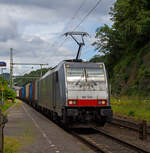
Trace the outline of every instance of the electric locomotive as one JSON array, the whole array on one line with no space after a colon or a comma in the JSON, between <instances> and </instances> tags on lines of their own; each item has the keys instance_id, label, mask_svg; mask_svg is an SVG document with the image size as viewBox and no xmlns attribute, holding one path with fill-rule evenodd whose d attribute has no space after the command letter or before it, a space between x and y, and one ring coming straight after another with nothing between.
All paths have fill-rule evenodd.
<instances>
[{"instance_id":1,"label":"electric locomotive","mask_svg":"<svg viewBox=\"0 0 150 153\"><path fill-rule=\"evenodd\" d=\"M51 114L51 118L61 122L72 127L81 126L88 126L97 124L104 125L106 121L110 120L112 117L112 110L110 104L108 79L104 63L95 63L76 61L71 60L67 60L62 62L56 67L45 74L39 81L39 99L38 103L40 107L46 109Z\"/></svg>"}]
</instances>

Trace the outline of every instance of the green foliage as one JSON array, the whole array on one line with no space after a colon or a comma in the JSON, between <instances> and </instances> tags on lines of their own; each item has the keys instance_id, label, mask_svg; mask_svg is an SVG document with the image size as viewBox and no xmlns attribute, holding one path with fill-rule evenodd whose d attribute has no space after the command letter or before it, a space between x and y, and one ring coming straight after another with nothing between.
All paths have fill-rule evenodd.
<instances>
[{"instance_id":1,"label":"green foliage","mask_svg":"<svg viewBox=\"0 0 150 153\"><path fill-rule=\"evenodd\" d=\"M4 88L3 95L4 95L4 99L9 99L7 98L15 99L16 97L16 92L12 90L8 87L8 82L1 77L0 78L0 89L3 87ZM0 90L0 100L2 97L2 91Z\"/></svg>"},{"instance_id":2,"label":"green foliage","mask_svg":"<svg viewBox=\"0 0 150 153\"><path fill-rule=\"evenodd\" d=\"M110 27L107 25L97 28L96 33L96 37L95 35L96 40L93 44L97 50L104 56L100 57L96 56L90 60L96 62L102 61L105 62L108 72L110 76L110 80L112 85L112 90L113 94L117 94L140 95L148 96L148 92L150 92L150 88L148 86L150 83L150 52L149 54L150 46L150 1L146 0L140 1L142 0L117 0L113 7L111 9L110 13L112 17L113 25Z\"/></svg>"},{"instance_id":3,"label":"green foliage","mask_svg":"<svg viewBox=\"0 0 150 153\"><path fill-rule=\"evenodd\" d=\"M20 144L19 140L15 139L17 138L9 137L5 137L4 140L4 153L15 153L19 152L20 148L21 148L21 144Z\"/></svg>"},{"instance_id":4,"label":"green foliage","mask_svg":"<svg viewBox=\"0 0 150 153\"><path fill-rule=\"evenodd\" d=\"M16 92L8 88L6 90L5 88L4 95L6 99L15 99L16 97Z\"/></svg>"},{"instance_id":5,"label":"green foliage","mask_svg":"<svg viewBox=\"0 0 150 153\"><path fill-rule=\"evenodd\" d=\"M4 102L4 106L0 105L0 110L1 108L2 112L4 112L14 104L10 102L9 103L6 99Z\"/></svg>"},{"instance_id":6,"label":"green foliage","mask_svg":"<svg viewBox=\"0 0 150 153\"><path fill-rule=\"evenodd\" d=\"M111 97L111 100L112 108L114 112L115 113L125 117L132 117L133 119L140 120L145 120L150 121L150 100L148 99L143 98L145 97L122 97L118 99L119 98Z\"/></svg>"},{"instance_id":7,"label":"green foliage","mask_svg":"<svg viewBox=\"0 0 150 153\"><path fill-rule=\"evenodd\" d=\"M28 74L23 75L24 78L21 77L20 78L16 78L14 81L16 86L23 86L28 83L32 82L38 78L35 78L35 77L39 77L41 76L41 69L39 69L35 71L32 71ZM43 68L42 71L42 75L44 75L47 71L48 73L48 70L52 69L50 68ZM31 78L28 78L29 77L31 77ZM27 78L26 78L24 77L27 77ZM34 77L34 78L32 78L32 77Z\"/></svg>"},{"instance_id":8,"label":"green foliage","mask_svg":"<svg viewBox=\"0 0 150 153\"><path fill-rule=\"evenodd\" d=\"M93 57L90 61L93 62L104 62L105 60L105 56L104 56L97 55Z\"/></svg>"},{"instance_id":9,"label":"green foliage","mask_svg":"<svg viewBox=\"0 0 150 153\"><path fill-rule=\"evenodd\" d=\"M130 110L128 113L128 116L130 116L134 117L135 115L135 111Z\"/></svg>"}]
</instances>

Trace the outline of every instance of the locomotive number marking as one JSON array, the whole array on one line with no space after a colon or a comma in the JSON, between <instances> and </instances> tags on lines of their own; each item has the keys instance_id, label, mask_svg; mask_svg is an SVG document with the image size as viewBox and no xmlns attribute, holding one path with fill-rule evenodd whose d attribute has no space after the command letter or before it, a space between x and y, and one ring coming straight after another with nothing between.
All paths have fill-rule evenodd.
<instances>
[{"instance_id":1,"label":"locomotive number marking","mask_svg":"<svg viewBox=\"0 0 150 153\"><path fill-rule=\"evenodd\" d=\"M82 96L82 99L92 99L94 97L90 96Z\"/></svg>"}]
</instances>

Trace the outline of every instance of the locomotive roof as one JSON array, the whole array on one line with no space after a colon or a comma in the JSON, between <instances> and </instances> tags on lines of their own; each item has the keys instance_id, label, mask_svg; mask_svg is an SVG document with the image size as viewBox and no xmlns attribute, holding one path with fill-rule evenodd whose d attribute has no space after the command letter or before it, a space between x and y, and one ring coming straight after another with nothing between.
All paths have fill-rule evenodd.
<instances>
[{"instance_id":1,"label":"locomotive roof","mask_svg":"<svg viewBox=\"0 0 150 153\"><path fill-rule=\"evenodd\" d=\"M79 67L83 66L84 68L84 66L89 67L95 67L95 66L99 67L99 64L105 64L102 62L98 63L86 62L82 60L77 60L72 59L68 60L65 60L61 62L56 66L51 69L44 75L40 78L40 80L43 79L53 72L57 71L57 69L58 71L60 67L64 64L68 64L72 67Z\"/></svg>"}]
</instances>

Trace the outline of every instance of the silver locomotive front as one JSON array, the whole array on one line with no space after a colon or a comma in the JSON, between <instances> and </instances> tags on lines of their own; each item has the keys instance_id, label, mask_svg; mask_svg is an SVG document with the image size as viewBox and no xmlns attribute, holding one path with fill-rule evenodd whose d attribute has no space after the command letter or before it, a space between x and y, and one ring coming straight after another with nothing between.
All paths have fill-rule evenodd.
<instances>
[{"instance_id":1,"label":"silver locomotive front","mask_svg":"<svg viewBox=\"0 0 150 153\"><path fill-rule=\"evenodd\" d=\"M84 62L80 63L81 62L77 63L66 63L65 66L66 89L66 109L67 115L70 119L72 122L76 121L79 123L90 123L92 122L104 125L105 122L112 117L112 111L110 106L109 89L107 75L104 63L88 63Z\"/></svg>"}]
</instances>

